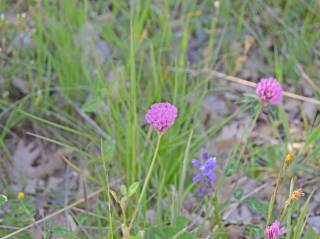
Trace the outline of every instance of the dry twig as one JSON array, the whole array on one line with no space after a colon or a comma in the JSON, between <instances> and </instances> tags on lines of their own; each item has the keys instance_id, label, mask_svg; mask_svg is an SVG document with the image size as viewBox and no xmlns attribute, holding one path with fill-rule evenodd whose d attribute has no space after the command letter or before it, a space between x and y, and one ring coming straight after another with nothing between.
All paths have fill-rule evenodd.
<instances>
[{"instance_id":1,"label":"dry twig","mask_svg":"<svg viewBox=\"0 0 320 239\"><path fill-rule=\"evenodd\" d=\"M256 83L252 82L236 77L227 75L223 73L217 71L205 69L197 71L197 70L190 69L172 68L168 68L172 71L183 71L188 73L192 75L197 75L201 74L206 73L218 78L227 80L236 83L253 88L257 87L256 86ZM303 96L286 91L284 91L283 94L285 96L294 99L311 103L318 105L320 105L320 101L312 98Z\"/></svg>"}]
</instances>

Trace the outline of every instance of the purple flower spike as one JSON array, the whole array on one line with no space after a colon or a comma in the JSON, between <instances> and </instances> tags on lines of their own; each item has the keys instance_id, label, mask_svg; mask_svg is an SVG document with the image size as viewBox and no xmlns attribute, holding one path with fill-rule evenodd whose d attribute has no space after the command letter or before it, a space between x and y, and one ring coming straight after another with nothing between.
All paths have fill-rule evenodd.
<instances>
[{"instance_id":1,"label":"purple flower spike","mask_svg":"<svg viewBox=\"0 0 320 239\"><path fill-rule=\"evenodd\" d=\"M145 117L146 122L152 126L154 128L158 130L158 132L162 133L164 132L173 125L176 119L178 112L177 108L173 105L167 102L161 102L163 103L158 103L152 104L150 108L146 114Z\"/></svg>"},{"instance_id":2,"label":"purple flower spike","mask_svg":"<svg viewBox=\"0 0 320 239\"><path fill-rule=\"evenodd\" d=\"M216 158L206 153L202 155L202 159L201 161L197 159L192 159L192 163L200 172L194 175L193 180L194 183L199 183L200 187L198 194L199 196L203 196L213 191L214 186L213 182L214 182L216 178L216 174L214 173L214 169L216 165Z\"/></svg>"},{"instance_id":3,"label":"purple flower spike","mask_svg":"<svg viewBox=\"0 0 320 239\"><path fill-rule=\"evenodd\" d=\"M256 93L258 97L259 97L261 101L268 103L272 105L277 105L281 104L283 91L282 87L278 81L274 78L273 77L270 77L266 78L262 78L256 87Z\"/></svg>"},{"instance_id":4,"label":"purple flower spike","mask_svg":"<svg viewBox=\"0 0 320 239\"><path fill-rule=\"evenodd\" d=\"M277 220L270 226L267 226L265 229L264 234L267 239L277 239L282 235L284 234L286 230L285 229L284 227L280 227L280 222L281 221Z\"/></svg>"}]
</instances>

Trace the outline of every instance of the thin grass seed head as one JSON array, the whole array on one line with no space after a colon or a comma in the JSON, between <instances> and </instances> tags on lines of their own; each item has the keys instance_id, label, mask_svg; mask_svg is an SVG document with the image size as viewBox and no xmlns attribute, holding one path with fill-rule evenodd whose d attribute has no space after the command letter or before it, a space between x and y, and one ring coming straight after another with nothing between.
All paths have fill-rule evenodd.
<instances>
[{"instance_id":1,"label":"thin grass seed head","mask_svg":"<svg viewBox=\"0 0 320 239\"><path fill-rule=\"evenodd\" d=\"M264 234L267 239L277 239L281 236L286 232L285 228L280 226L280 222L281 221L277 220L275 222L265 228Z\"/></svg>"},{"instance_id":2,"label":"thin grass seed head","mask_svg":"<svg viewBox=\"0 0 320 239\"><path fill-rule=\"evenodd\" d=\"M277 105L281 104L282 100L282 96L283 92L281 84L274 78L273 77L270 77L266 78L262 78L256 87L256 93L259 98L262 102L267 103L273 105Z\"/></svg>"},{"instance_id":3,"label":"thin grass seed head","mask_svg":"<svg viewBox=\"0 0 320 239\"><path fill-rule=\"evenodd\" d=\"M291 200L295 201L299 200L303 195L304 197L304 194L301 188L299 189L298 189L292 192L291 197L290 195Z\"/></svg>"},{"instance_id":4,"label":"thin grass seed head","mask_svg":"<svg viewBox=\"0 0 320 239\"><path fill-rule=\"evenodd\" d=\"M173 125L177 117L178 112L177 107L167 102L160 102L162 103L158 103L152 104L150 108L146 114L145 117L146 122L156 129L159 133L163 133Z\"/></svg>"},{"instance_id":5,"label":"thin grass seed head","mask_svg":"<svg viewBox=\"0 0 320 239\"><path fill-rule=\"evenodd\" d=\"M214 157L206 153L204 153L201 158L201 160L196 159L192 159L192 164L200 171L194 175L193 180L194 183L198 183L200 185L200 189L198 191L198 195L200 196L204 196L210 193L214 190L214 182L216 178L216 174L215 174L214 170L216 166L216 157Z\"/></svg>"},{"instance_id":6,"label":"thin grass seed head","mask_svg":"<svg viewBox=\"0 0 320 239\"><path fill-rule=\"evenodd\" d=\"M289 197L286 202L286 207L289 207L293 202L298 200L303 196L305 195L302 190L301 187L300 189L294 190Z\"/></svg>"}]
</instances>

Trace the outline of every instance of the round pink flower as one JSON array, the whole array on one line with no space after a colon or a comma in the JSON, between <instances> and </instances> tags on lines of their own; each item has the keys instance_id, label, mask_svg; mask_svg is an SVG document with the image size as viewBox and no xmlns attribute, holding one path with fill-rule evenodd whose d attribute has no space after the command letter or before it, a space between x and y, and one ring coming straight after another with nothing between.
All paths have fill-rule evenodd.
<instances>
[{"instance_id":1,"label":"round pink flower","mask_svg":"<svg viewBox=\"0 0 320 239\"><path fill-rule=\"evenodd\" d=\"M280 227L280 222L281 221L277 220L270 226L267 226L265 229L264 234L267 239L277 239L286 232L284 227Z\"/></svg>"},{"instance_id":2,"label":"round pink flower","mask_svg":"<svg viewBox=\"0 0 320 239\"><path fill-rule=\"evenodd\" d=\"M176 107L173 105L167 102L160 102L162 103L158 103L152 104L150 108L146 114L145 117L146 122L152 126L154 128L158 130L158 132L162 133L164 132L173 125L176 119L178 111Z\"/></svg>"},{"instance_id":3,"label":"round pink flower","mask_svg":"<svg viewBox=\"0 0 320 239\"><path fill-rule=\"evenodd\" d=\"M278 105L281 103L282 99L282 92L283 92L282 88L280 84L276 79L272 77L267 77L269 78L262 78L256 87L256 93L258 97L259 97L261 101L274 105Z\"/></svg>"}]
</instances>

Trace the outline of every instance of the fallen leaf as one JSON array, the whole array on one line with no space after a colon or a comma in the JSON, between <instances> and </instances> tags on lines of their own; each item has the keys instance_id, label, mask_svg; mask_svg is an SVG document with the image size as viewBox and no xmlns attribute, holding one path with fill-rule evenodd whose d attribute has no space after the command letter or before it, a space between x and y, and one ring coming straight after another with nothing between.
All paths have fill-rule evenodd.
<instances>
[{"instance_id":1,"label":"fallen leaf","mask_svg":"<svg viewBox=\"0 0 320 239\"><path fill-rule=\"evenodd\" d=\"M248 35L245 35L244 44L244 53L247 54L253 45L255 41L255 40L252 36Z\"/></svg>"},{"instance_id":2,"label":"fallen leaf","mask_svg":"<svg viewBox=\"0 0 320 239\"><path fill-rule=\"evenodd\" d=\"M227 227L228 234L228 238L231 239L243 239L246 237L243 237L244 233L244 231L243 227L239 225L234 225L232 224Z\"/></svg>"},{"instance_id":3,"label":"fallen leaf","mask_svg":"<svg viewBox=\"0 0 320 239\"><path fill-rule=\"evenodd\" d=\"M18 178L27 178L31 179L38 178L43 178L52 175L56 171L64 168L65 164L63 158L70 153L70 150L64 149L59 150L51 156L48 157L48 162L42 162L44 161L41 153L44 151L40 146L38 146L33 142L26 144L22 141L19 141L18 145L14 153L13 157L14 161L13 170L13 175Z\"/></svg>"},{"instance_id":4,"label":"fallen leaf","mask_svg":"<svg viewBox=\"0 0 320 239\"><path fill-rule=\"evenodd\" d=\"M41 152L41 148L36 146L36 144L32 142L28 144L25 144L22 140L20 141L19 141L13 155L13 170L12 174L14 178L19 180L32 177L33 173L34 173L34 169L33 165L35 164L36 160L40 158Z\"/></svg>"},{"instance_id":5,"label":"fallen leaf","mask_svg":"<svg viewBox=\"0 0 320 239\"><path fill-rule=\"evenodd\" d=\"M304 102L303 105L303 109L305 113L309 120L312 120L314 117L317 110L317 106L314 104L308 102Z\"/></svg>"},{"instance_id":6,"label":"fallen leaf","mask_svg":"<svg viewBox=\"0 0 320 239\"><path fill-rule=\"evenodd\" d=\"M42 232L39 226L34 226L34 227L30 229L30 232L32 239L42 239Z\"/></svg>"},{"instance_id":7,"label":"fallen leaf","mask_svg":"<svg viewBox=\"0 0 320 239\"><path fill-rule=\"evenodd\" d=\"M98 30L94 25L89 22L88 22L84 25L83 25L78 33L75 37L75 41L78 47L80 47L83 49L84 55L88 63L104 64L110 58L112 54L112 50L107 43L107 42L103 40L100 36L99 28Z\"/></svg>"},{"instance_id":8,"label":"fallen leaf","mask_svg":"<svg viewBox=\"0 0 320 239\"><path fill-rule=\"evenodd\" d=\"M53 155L52 156L48 162L44 164L42 164L34 168L34 171L32 176L30 177L35 178L43 178L51 175L56 171L64 168L65 167L65 163L63 159L63 157L67 157L71 152L70 150L64 149L60 149Z\"/></svg>"},{"instance_id":9,"label":"fallen leaf","mask_svg":"<svg viewBox=\"0 0 320 239\"><path fill-rule=\"evenodd\" d=\"M71 215L67 212L60 214L47 221L46 227L51 228L62 228L72 232L75 233L78 231L78 226L77 224ZM61 238L62 239L61 237L57 237L57 238Z\"/></svg>"}]
</instances>

